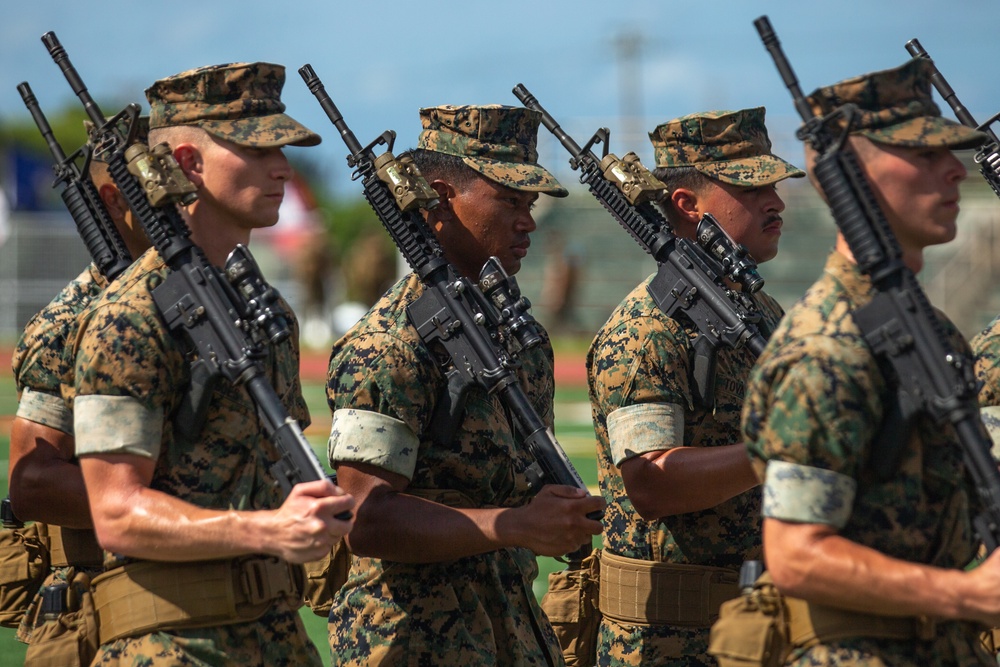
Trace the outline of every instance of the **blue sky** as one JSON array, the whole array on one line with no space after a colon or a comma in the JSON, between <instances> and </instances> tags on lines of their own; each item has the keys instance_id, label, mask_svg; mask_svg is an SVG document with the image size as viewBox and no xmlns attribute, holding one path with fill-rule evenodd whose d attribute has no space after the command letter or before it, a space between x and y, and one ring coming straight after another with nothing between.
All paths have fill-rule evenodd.
<instances>
[{"instance_id":1,"label":"blue sky","mask_svg":"<svg viewBox=\"0 0 1000 667\"><path fill-rule=\"evenodd\" d=\"M200 65L259 59L288 67L284 97L289 113L325 137L322 146L308 150L332 188L347 194L361 190L348 180L344 145L296 71L310 62L359 140L366 144L388 128L398 132L397 152L412 146L419 131L417 108L436 104L485 103L518 104L510 89L522 82L581 145L601 125L611 128L611 150L619 155L634 149L649 166L653 154L644 133L663 120L704 109L765 106L775 151L799 163L802 149L793 135L799 121L788 94L751 22L762 14L768 15L805 92L857 74L896 66L908 59L904 43L918 37L962 101L979 122L1000 111L995 45L1000 19L998 0L883 0L827 2L808 0L735 1L607 0L395 1L354 1L175 0L171 2L34 0L8 3L0 30L0 118L28 117L15 86L27 79L46 112L73 101L73 95L39 39L44 32L54 30L102 110L110 113L129 100L146 105L142 90L156 79ZM565 150L543 129L540 147L541 161L569 181ZM637 35L639 46L631 77L626 79L616 43L624 35ZM630 103L623 102L623 81L631 81Z\"/></svg>"}]
</instances>

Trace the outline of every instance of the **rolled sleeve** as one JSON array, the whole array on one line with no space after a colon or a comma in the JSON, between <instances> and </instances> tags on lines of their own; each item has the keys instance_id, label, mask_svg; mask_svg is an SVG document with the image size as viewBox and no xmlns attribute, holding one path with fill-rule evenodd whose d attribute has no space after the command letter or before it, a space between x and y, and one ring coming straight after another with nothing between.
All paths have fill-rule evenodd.
<instances>
[{"instance_id":1,"label":"rolled sleeve","mask_svg":"<svg viewBox=\"0 0 1000 667\"><path fill-rule=\"evenodd\" d=\"M681 405L662 403L633 405L618 409L608 415L607 422L609 442L614 464L619 467L624 461L647 452L670 449L683 444L684 418L684 409Z\"/></svg>"},{"instance_id":2,"label":"rolled sleeve","mask_svg":"<svg viewBox=\"0 0 1000 667\"><path fill-rule=\"evenodd\" d=\"M850 517L855 497L857 485L854 479L829 470L771 459L767 465L763 493L763 517L798 523L825 524L842 530Z\"/></svg>"},{"instance_id":3,"label":"rolled sleeve","mask_svg":"<svg viewBox=\"0 0 1000 667\"><path fill-rule=\"evenodd\" d=\"M328 446L328 456L331 467L341 463L366 463L411 479L416 468L419 443L418 437L403 421L376 412L352 409L339 409L334 412Z\"/></svg>"},{"instance_id":4,"label":"rolled sleeve","mask_svg":"<svg viewBox=\"0 0 1000 667\"><path fill-rule=\"evenodd\" d=\"M25 388L22 393L18 406L16 416L71 435L74 433L73 414L64 400L60 396Z\"/></svg>"},{"instance_id":5,"label":"rolled sleeve","mask_svg":"<svg viewBox=\"0 0 1000 667\"><path fill-rule=\"evenodd\" d=\"M160 452L163 423L163 412L161 407L149 408L133 397L121 396L88 395L76 397L74 408L74 423L76 435L76 452L78 456L90 454L115 454L126 453L154 459L158 458Z\"/></svg>"}]
</instances>

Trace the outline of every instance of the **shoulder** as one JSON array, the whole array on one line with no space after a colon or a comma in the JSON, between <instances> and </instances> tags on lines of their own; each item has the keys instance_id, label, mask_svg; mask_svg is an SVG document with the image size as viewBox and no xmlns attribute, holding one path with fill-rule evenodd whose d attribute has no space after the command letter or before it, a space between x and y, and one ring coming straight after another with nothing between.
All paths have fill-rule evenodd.
<instances>
[{"instance_id":1,"label":"shoulder","mask_svg":"<svg viewBox=\"0 0 1000 667\"><path fill-rule=\"evenodd\" d=\"M631 291L613 312L597 334L591 346L590 357L605 354L612 354L618 357L622 352L635 351L651 344L671 347L684 347L688 345L689 335L682 323L665 315L657 306L647 291L649 278Z\"/></svg>"}]
</instances>

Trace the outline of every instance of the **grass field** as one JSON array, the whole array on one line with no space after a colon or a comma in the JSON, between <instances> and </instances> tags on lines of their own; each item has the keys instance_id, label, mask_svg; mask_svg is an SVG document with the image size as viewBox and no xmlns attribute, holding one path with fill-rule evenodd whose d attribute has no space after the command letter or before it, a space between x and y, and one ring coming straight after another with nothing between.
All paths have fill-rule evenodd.
<instances>
[{"instance_id":1,"label":"grass field","mask_svg":"<svg viewBox=\"0 0 1000 667\"><path fill-rule=\"evenodd\" d=\"M585 387L566 387L557 391L555 410L557 437L586 483L596 492L597 477L593 445L593 432ZM4 473L0 479L0 497L5 497L7 490L7 478L10 418L16 411L15 387L8 367L5 362L0 368L0 468ZM330 422L323 386L318 382L307 382L303 388L314 422L307 430L306 434L321 460L325 460L325 444ZM24 664L25 646L14 639L14 630L0 627L0 667L11 667ZM315 615L307 608L303 608L302 617L310 636L319 648L325 664L329 664L325 619ZM547 586L547 574L563 566L552 558L539 557L538 561L540 574L535 584L535 594L540 598Z\"/></svg>"}]
</instances>

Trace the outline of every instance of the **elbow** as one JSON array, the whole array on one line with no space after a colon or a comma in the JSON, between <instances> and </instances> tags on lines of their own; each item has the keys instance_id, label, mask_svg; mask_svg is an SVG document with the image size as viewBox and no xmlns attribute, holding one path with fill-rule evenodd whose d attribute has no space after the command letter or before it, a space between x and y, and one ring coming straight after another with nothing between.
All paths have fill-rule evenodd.
<instances>
[{"instance_id":1,"label":"elbow","mask_svg":"<svg viewBox=\"0 0 1000 667\"><path fill-rule=\"evenodd\" d=\"M643 520L650 521L658 521L661 517L670 515L669 507L664 502L663 493L652 493L640 486L633 490L626 485L626 491L633 507Z\"/></svg>"},{"instance_id":2,"label":"elbow","mask_svg":"<svg viewBox=\"0 0 1000 667\"><path fill-rule=\"evenodd\" d=\"M382 558L380 545L384 543L387 535L386 526L386 515L379 508L380 503L377 497L368 496L362 500L359 500L355 508L355 520L351 531L344 538L353 554L362 557Z\"/></svg>"},{"instance_id":3,"label":"elbow","mask_svg":"<svg viewBox=\"0 0 1000 667\"><path fill-rule=\"evenodd\" d=\"M136 555L136 542L141 540L138 529L132 525L130 510L130 506L126 504L116 505L108 502L100 503L91 503L91 510L95 535L100 546L107 551L118 554L127 555Z\"/></svg>"},{"instance_id":4,"label":"elbow","mask_svg":"<svg viewBox=\"0 0 1000 667\"><path fill-rule=\"evenodd\" d=\"M51 479L47 485L42 477L34 474L24 466L19 466L10 474L9 494L11 502L11 508L18 519L22 521L38 521L43 520L44 509L47 505L47 496L51 495L52 487Z\"/></svg>"},{"instance_id":5,"label":"elbow","mask_svg":"<svg viewBox=\"0 0 1000 667\"><path fill-rule=\"evenodd\" d=\"M663 517L683 513L684 509L669 490L672 486L664 477L664 473L655 464L641 457L635 457L625 463L620 470L626 494L634 510L646 521L656 521Z\"/></svg>"}]
</instances>

